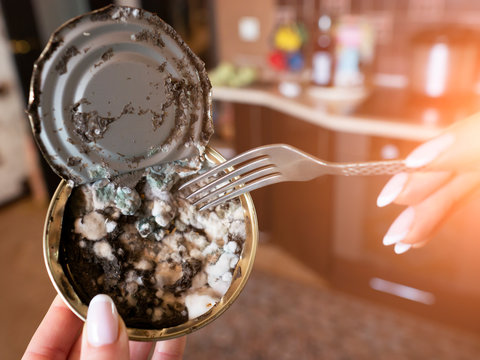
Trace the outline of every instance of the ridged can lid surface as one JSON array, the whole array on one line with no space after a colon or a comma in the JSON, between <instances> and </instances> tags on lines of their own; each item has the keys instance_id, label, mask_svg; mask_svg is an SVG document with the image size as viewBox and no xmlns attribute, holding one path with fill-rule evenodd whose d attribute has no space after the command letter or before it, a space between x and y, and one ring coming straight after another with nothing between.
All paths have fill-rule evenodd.
<instances>
[{"instance_id":1,"label":"ridged can lid surface","mask_svg":"<svg viewBox=\"0 0 480 360\"><path fill-rule=\"evenodd\" d=\"M49 42L34 66L31 85L28 111L35 137L44 156L55 172L63 178L79 184L127 173L150 166L201 154L213 131L211 112L211 87L204 65L173 29L154 14L140 9L112 5L107 7L75 18L66 23L53 33Z\"/></svg>"}]
</instances>

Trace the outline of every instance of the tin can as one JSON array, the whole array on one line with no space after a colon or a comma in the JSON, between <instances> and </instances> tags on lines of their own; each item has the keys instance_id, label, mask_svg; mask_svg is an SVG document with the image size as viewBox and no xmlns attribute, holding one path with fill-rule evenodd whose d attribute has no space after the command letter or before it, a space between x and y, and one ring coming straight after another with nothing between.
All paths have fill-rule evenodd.
<instances>
[{"instance_id":1,"label":"tin can","mask_svg":"<svg viewBox=\"0 0 480 360\"><path fill-rule=\"evenodd\" d=\"M142 341L152 341L163 340L186 335L210 323L217 318L232 305L245 286L251 272L254 261L258 240L258 227L255 209L251 196L247 193L239 198L244 209L246 230L246 237L240 259L233 272L233 279L229 289L217 304L205 314L177 326L161 329L147 329L127 328L128 335L131 340ZM47 213L43 240L44 258L49 276L56 290L71 310L82 320L86 319L88 304L83 303L75 291L74 287L66 273L67 264L62 265L60 257L60 248L64 210L73 187L63 180L59 185L50 203ZM206 147L206 158L216 164L226 160L213 148Z\"/></svg>"},{"instance_id":2,"label":"tin can","mask_svg":"<svg viewBox=\"0 0 480 360\"><path fill-rule=\"evenodd\" d=\"M69 264L62 260L62 225L68 200L75 186L105 178L112 178L162 163L204 154L209 161L217 164L226 160L216 151L206 146L213 131L211 111L211 87L204 65L173 30L154 14L138 9L112 5L68 21L53 33L47 46L35 65L32 79L28 111L35 139L47 161L55 172L63 178L48 208L43 238L45 263L51 280L58 293L77 316L85 320L88 308L75 289L79 287L71 280ZM252 268L258 239L257 218L251 197L247 194L240 197L245 217L246 237L239 260L233 271L231 285L220 301L202 315L179 325L161 329L147 328L127 328L130 340L145 341L163 340L185 335L210 323L230 307L245 286Z\"/></svg>"}]
</instances>

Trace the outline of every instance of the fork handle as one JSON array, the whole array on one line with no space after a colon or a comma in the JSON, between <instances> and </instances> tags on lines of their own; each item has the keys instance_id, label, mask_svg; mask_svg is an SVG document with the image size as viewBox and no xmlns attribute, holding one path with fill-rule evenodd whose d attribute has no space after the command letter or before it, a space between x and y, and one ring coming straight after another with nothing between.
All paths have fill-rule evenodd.
<instances>
[{"instance_id":1,"label":"fork handle","mask_svg":"<svg viewBox=\"0 0 480 360\"><path fill-rule=\"evenodd\" d=\"M406 166L404 160L387 160L383 161L375 161L352 163L341 163L335 164L331 167L332 173L337 175L354 176L388 175L391 175L406 171L412 171L412 169Z\"/></svg>"}]
</instances>

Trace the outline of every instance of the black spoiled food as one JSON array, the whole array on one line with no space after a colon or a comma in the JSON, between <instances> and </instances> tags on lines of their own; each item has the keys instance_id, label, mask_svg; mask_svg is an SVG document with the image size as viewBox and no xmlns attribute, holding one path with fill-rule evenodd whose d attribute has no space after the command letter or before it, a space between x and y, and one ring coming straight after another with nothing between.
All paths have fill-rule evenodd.
<instances>
[{"instance_id":1,"label":"black spoiled food","mask_svg":"<svg viewBox=\"0 0 480 360\"><path fill-rule=\"evenodd\" d=\"M55 70L61 75L66 73L67 71L67 65L70 59L75 56L80 54L79 50L74 46L69 46L65 51L61 58L58 62L55 67Z\"/></svg>"}]
</instances>

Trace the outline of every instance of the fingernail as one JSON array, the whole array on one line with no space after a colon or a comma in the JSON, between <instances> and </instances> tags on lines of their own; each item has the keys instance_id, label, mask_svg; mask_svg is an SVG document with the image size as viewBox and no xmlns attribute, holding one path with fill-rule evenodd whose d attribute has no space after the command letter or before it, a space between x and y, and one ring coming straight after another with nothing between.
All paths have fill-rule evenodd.
<instances>
[{"instance_id":1,"label":"fingernail","mask_svg":"<svg viewBox=\"0 0 480 360\"><path fill-rule=\"evenodd\" d=\"M413 222L415 214L414 207L408 207L396 218L388 230L386 234L383 239L383 244L386 246L398 243L404 239L408 233Z\"/></svg>"},{"instance_id":2,"label":"fingernail","mask_svg":"<svg viewBox=\"0 0 480 360\"><path fill-rule=\"evenodd\" d=\"M87 335L88 342L93 346L98 347L114 343L117 339L118 335L118 315L114 304L111 298L106 295L101 294L95 296L91 301L88 309L86 325Z\"/></svg>"},{"instance_id":3,"label":"fingernail","mask_svg":"<svg viewBox=\"0 0 480 360\"><path fill-rule=\"evenodd\" d=\"M399 242L395 244L394 251L396 254L400 254L404 253L409 250L412 246L411 244L407 244Z\"/></svg>"},{"instance_id":4,"label":"fingernail","mask_svg":"<svg viewBox=\"0 0 480 360\"><path fill-rule=\"evenodd\" d=\"M391 203L396 199L399 194L403 189L408 178L408 175L405 173L399 173L392 177L387 183L382 190L377 199L377 207L383 207Z\"/></svg>"},{"instance_id":5,"label":"fingernail","mask_svg":"<svg viewBox=\"0 0 480 360\"><path fill-rule=\"evenodd\" d=\"M407 157L405 161L406 166L412 168L416 168L424 166L430 163L454 143L454 136L451 134L444 134L429 141L423 144L418 147L409 155Z\"/></svg>"}]
</instances>

